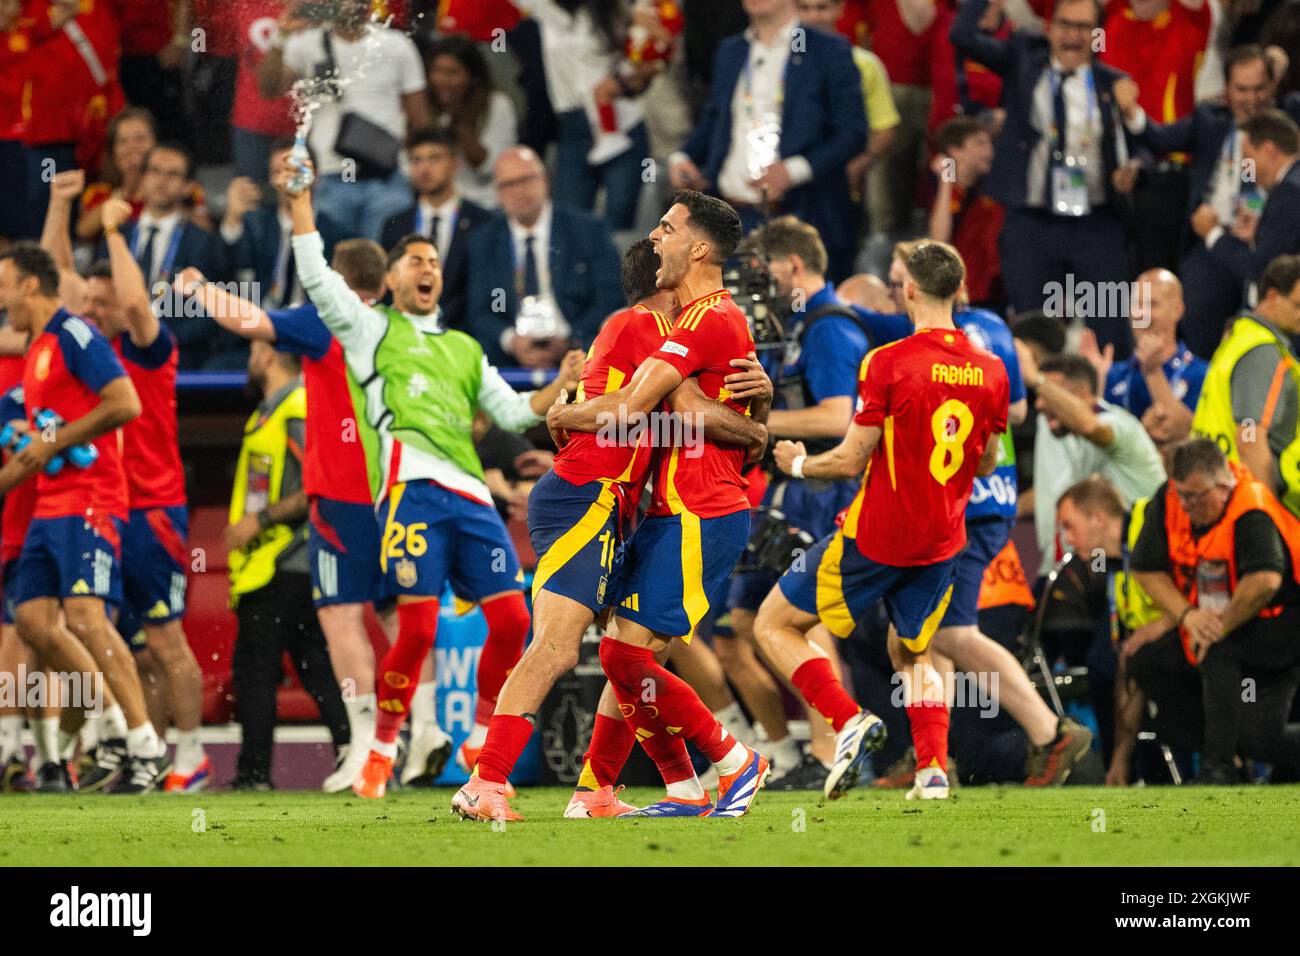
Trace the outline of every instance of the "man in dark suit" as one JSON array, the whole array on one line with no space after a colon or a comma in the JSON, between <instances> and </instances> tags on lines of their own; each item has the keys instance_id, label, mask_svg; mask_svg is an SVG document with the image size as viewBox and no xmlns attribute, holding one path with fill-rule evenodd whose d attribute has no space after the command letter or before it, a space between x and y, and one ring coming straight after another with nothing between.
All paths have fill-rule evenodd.
<instances>
[{"instance_id":1,"label":"man in dark suit","mask_svg":"<svg viewBox=\"0 0 1300 956\"><path fill-rule=\"evenodd\" d=\"M410 177L415 196L414 204L387 222L382 232L381 245L390 250L406 235L416 233L432 238L439 254L442 268L443 289L439 302L445 327L463 329L466 323L466 298L468 291L468 242L472 229L491 218L491 213L459 195L455 189L458 161L455 151L456 141L450 132L432 127L414 132L408 139L407 147L410 164Z\"/></svg>"},{"instance_id":2,"label":"man in dark suit","mask_svg":"<svg viewBox=\"0 0 1300 956\"><path fill-rule=\"evenodd\" d=\"M701 118L684 147L669 159L670 181L675 188L709 189L737 208L747 232L762 223L765 195L772 215L789 213L817 228L829 255L828 277L836 282L851 275L856 246L858 211L850 196L845 167L866 148L867 124L859 74L846 39L803 26L796 17L793 0L745 0L751 28L722 42L715 57L712 92Z\"/></svg>"},{"instance_id":3,"label":"man in dark suit","mask_svg":"<svg viewBox=\"0 0 1300 956\"><path fill-rule=\"evenodd\" d=\"M1263 48L1254 44L1234 48L1225 60L1225 103L1200 103L1190 115L1170 124L1155 123L1136 103L1136 88L1116 87L1116 101L1137 144L1156 155L1174 152L1189 153L1189 192L1180 269L1187 311L1181 327L1188 346L1195 354L1208 359L1217 347L1227 320L1235 315L1242 301L1242 285L1204 245L1190 228L1192 214L1204 204L1213 207L1218 214L1218 224L1230 230L1240 206L1258 205L1257 183L1245 181L1240 173L1243 145L1238 126L1274 103L1273 64ZM1290 93L1281 106L1294 119L1300 120L1300 94Z\"/></svg>"},{"instance_id":4,"label":"man in dark suit","mask_svg":"<svg viewBox=\"0 0 1300 956\"><path fill-rule=\"evenodd\" d=\"M184 268L194 267L218 282L229 278L229 266L223 245L207 230L189 221L183 203L193 190L193 159L184 147L173 144L157 144L146 156L141 186L144 205L140 218L121 231L151 290L169 287L172 278ZM200 318L177 315L165 317L180 346L180 364L182 368L195 368L201 364L207 353L207 322ZM107 257L107 246L101 245L101 257Z\"/></svg>"},{"instance_id":5,"label":"man in dark suit","mask_svg":"<svg viewBox=\"0 0 1300 956\"><path fill-rule=\"evenodd\" d=\"M1211 260L1218 264L1249 299L1253 297L1253 286L1267 265L1278 256L1300 251L1300 146L1300 126L1282 111L1270 107L1240 124L1243 171L1253 169L1256 184L1268 194L1259 213L1245 205L1238 211L1230 232L1221 225L1218 212L1208 203L1199 206L1192 215L1192 228L1202 240Z\"/></svg>"},{"instance_id":6,"label":"man in dark suit","mask_svg":"<svg viewBox=\"0 0 1300 956\"><path fill-rule=\"evenodd\" d=\"M1091 53L1103 12L1099 0L1061 0L1055 5L1044 36L1016 29L1006 40L979 31L979 24L989 0L965 0L949 34L955 48L1003 77L1002 102L1006 117L998 140L987 192L1008 209L1000 243L1005 289L1017 312L1042 308L1050 284L1079 289L1094 288L1093 302L1106 300L1097 286L1127 280L1128 265L1124 230L1118 210L1120 200L1113 183L1114 172L1128 158L1128 142L1115 106L1114 87L1126 75L1094 59ZM1132 350L1132 338L1123 315L1097 315L1083 316L1102 344L1112 344L1121 358Z\"/></svg>"},{"instance_id":7,"label":"man in dark suit","mask_svg":"<svg viewBox=\"0 0 1300 956\"><path fill-rule=\"evenodd\" d=\"M553 352L560 347L556 340L575 340L585 347L591 343L604 319L623 304L620 276L620 259L602 218L552 202L544 166L537 154L527 147L514 147L500 154L493 173L502 213L475 229L469 239L467 317L466 330L480 342L491 365L536 365L535 352ZM521 303L526 299L553 306L560 320L539 339L514 333Z\"/></svg>"}]
</instances>

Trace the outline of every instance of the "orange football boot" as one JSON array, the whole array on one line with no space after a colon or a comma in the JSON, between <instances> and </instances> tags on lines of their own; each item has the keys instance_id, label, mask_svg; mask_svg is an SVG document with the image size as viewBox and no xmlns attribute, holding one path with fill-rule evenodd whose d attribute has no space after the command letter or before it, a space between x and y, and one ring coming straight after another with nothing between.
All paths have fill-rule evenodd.
<instances>
[{"instance_id":1,"label":"orange football boot","mask_svg":"<svg viewBox=\"0 0 1300 956\"><path fill-rule=\"evenodd\" d=\"M607 785L595 790L575 791L563 814L565 818L575 819L616 817L636 809L618 798L618 794L625 788L621 785L616 789Z\"/></svg>"},{"instance_id":2,"label":"orange football boot","mask_svg":"<svg viewBox=\"0 0 1300 956\"><path fill-rule=\"evenodd\" d=\"M475 773L477 761L482 748L480 747L474 748L469 746L468 740L460 746L455 759L457 765L465 772L471 776ZM515 788L507 781L504 785L505 796L510 799L516 796Z\"/></svg>"},{"instance_id":3,"label":"orange football boot","mask_svg":"<svg viewBox=\"0 0 1300 956\"><path fill-rule=\"evenodd\" d=\"M491 821L498 820L510 822L523 820L522 816L511 809L505 795L505 785L486 781L474 774L469 780L454 796L451 804L452 810L465 819Z\"/></svg>"},{"instance_id":4,"label":"orange football boot","mask_svg":"<svg viewBox=\"0 0 1300 956\"><path fill-rule=\"evenodd\" d=\"M393 758L381 754L371 749L367 760L356 780L352 783L352 790L358 796L370 799L380 799L385 796L388 781L392 775Z\"/></svg>"}]
</instances>

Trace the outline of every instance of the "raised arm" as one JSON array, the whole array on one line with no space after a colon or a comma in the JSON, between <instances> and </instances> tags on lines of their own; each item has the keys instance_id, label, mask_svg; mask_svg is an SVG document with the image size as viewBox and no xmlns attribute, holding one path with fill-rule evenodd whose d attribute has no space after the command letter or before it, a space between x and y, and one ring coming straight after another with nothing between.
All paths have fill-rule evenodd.
<instances>
[{"instance_id":1,"label":"raised arm","mask_svg":"<svg viewBox=\"0 0 1300 956\"><path fill-rule=\"evenodd\" d=\"M1003 76L1011 69L1014 55L1011 41L996 38L980 30L979 24L990 0L964 0L959 5L957 15L950 30L950 40L957 50Z\"/></svg>"},{"instance_id":2,"label":"raised arm","mask_svg":"<svg viewBox=\"0 0 1300 956\"><path fill-rule=\"evenodd\" d=\"M198 299L207 315L223 328L248 340L261 340L271 342L276 340L275 328L266 312L258 305L208 282L198 269L191 267L181 271L174 280L175 288L184 296L192 296Z\"/></svg>"},{"instance_id":3,"label":"raised arm","mask_svg":"<svg viewBox=\"0 0 1300 956\"><path fill-rule=\"evenodd\" d=\"M160 332L160 324L154 312L145 278L119 228L131 217L131 205L124 200L113 198L104 203L103 219L105 227L105 239L109 254L113 284L120 306L125 310L130 341L139 348L147 348L156 340Z\"/></svg>"},{"instance_id":4,"label":"raised arm","mask_svg":"<svg viewBox=\"0 0 1300 956\"><path fill-rule=\"evenodd\" d=\"M84 189L84 170L68 170L56 174L51 182L49 203L40 241L41 246L53 257L60 272L59 296L76 312L84 300L86 282L76 271L69 231L72 205Z\"/></svg>"},{"instance_id":5,"label":"raised arm","mask_svg":"<svg viewBox=\"0 0 1300 956\"><path fill-rule=\"evenodd\" d=\"M1091 405L1062 386L1043 377L1031 352L1026 344L1017 338L1015 345L1021 368L1027 382L1032 385L1049 412L1058 419L1067 430L1084 438L1099 447L1108 447L1114 442L1114 429L1103 421Z\"/></svg>"},{"instance_id":6,"label":"raised arm","mask_svg":"<svg viewBox=\"0 0 1300 956\"><path fill-rule=\"evenodd\" d=\"M520 432L542 421L563 391L576 389L585 354L578 350L572 350L564 357L559 371L554 380L542 389L526 393L516 392L501 376L496 368L483 359L483 371L478 398L479 407L485 412L502 428L508 431Z\"/></svg>"}]
</instances>

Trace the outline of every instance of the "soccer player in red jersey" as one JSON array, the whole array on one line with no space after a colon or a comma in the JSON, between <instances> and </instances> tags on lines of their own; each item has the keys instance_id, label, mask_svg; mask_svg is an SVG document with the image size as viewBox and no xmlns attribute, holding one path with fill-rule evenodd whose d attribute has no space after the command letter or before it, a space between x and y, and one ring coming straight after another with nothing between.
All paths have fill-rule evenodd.
<instances>
[{"instance_id":1,"label":"soccer player in red jersey","mask_svg":"<svg viewBox=\"0 0 1300 956\"><path fill-rule=\"evenodd\" d=\"M823 454L808 456L800 442L781 441L775 450L778 467L797 478L837 479L867 471L842 528L826 538L784 574L760 607L754 630L765 655L837 732L836 754L823 791L834 799L855 785L866 756L884 743L884 723L860 708L835 677L826 656L805 636L818 622L839 637L849 637L857 621L882 597L891 620L890 659L901 678L919 768L909 797L946 798L948 717L944 688L930 660L929 643L948 605L958 557L966 544L965 511L976 475L989 475L995 468L999 435L1007 428L1009 382L999 358L971 344L953 322L953 303L964 279L960 256L947 244L926 240L905 261L904 298L917 333L869 352L861 367L858 410L841 445Z\"/></svg>"},{"instance_id":2,"label":"soccer player in red jersey","mask_svg":"<svg viewBox=\"0 0 1300 956\"><path fill-rule=\"evenodd\" d=\"M747 449L734 444L718 444L706 435L691 435L658 456L652 505L629 545L611 632L601 644L601 661L624 715L640 739L675 738L681 754L681 738L690 739L715 765L719 774L718 803L712 804L692 773L669 788L668 798L636 813L648 816L739 816L746 812L769 772L767 760L728 734L691 687L656 661L674 638L689 642L720 584L729 576L747 540L749 503L742 473ZM670 336L624 387L573 407L555 406L547 417L552 430L595 431L611 420L650 414L686 379L695 376L704 395L763 422L772 397L770 381L729 387L726 381L735 361L751 354L754 343L745 318L721 284L721 267L739 242L741 231L737 211L719 199L681 190L651 236L662 261L656 283L686 304ZM653 700L645 700L646 688L653 688Z\"/></svg>"},{"instance_id":3,"label":"soccer player in red jersey","mask_svg":"<svg viewBox=\"0 0 1300 956\"><path fill-rule=\"evenodd\" d=\"M0 301L15 329L31 333L23 386L28 421L33 427L40 412L52 413L55 423L45 428L0 471L0 493L29 478L36 481L37 504L18 563L13 589L19 635L58 671L77 672L83 659L70 652L60 608L70 630L91 651L118 703L103 715L112 736L124 739L129 766L113 792L142 793L153 790L166 764L166 748L148 719L138 675L126 646L107 617L106 605L121 602L120 543L129 503L119 427L140 415L140 400L120 361L100 332L62 307L58 298L59 270L50 254L35 244L21 243L0 256ZM94 459L81 466L68 458L73 448L93 446ZM48 466L60 455L64 466L52 475Z\"/></svg>"},{"instance_id":4,"label":"soccer player in red jersey","mask_svg":"<svg viewBox=\"0 0 1300 956\"><path fill-rule=\"evenodd\" d=\"M140 398L141 414L122 428L123 458L128 487L129 513L122 540L122 613L117 627L135 650L142 646L159 670L168 709L179 733L175 759L163 787L169 791L199 790L207 784L212 768L199 739L202 709L202 674L183 630L188 565L188 510L177 434L176 397L177 350L175 339L156 317L145 280L119 228L132 217L131 204L119 198L106 201L102 214L110 262L97 264L88 276L85 314L111 343ZM101 772L114 777L126 757L124 742L106 741L96 748L95 761ZM66 229L60 228L55 241L47 227L45 239L65 246L54 258L65 268L72 264ZM60 202L57 187L52 194L51 210Z\"/></svg>"},{"instance_id":5,"label":"soccer player in red jersey","mask_svg":"<svg viewBox=\"0 0 1300 956\"><path fill-rule=\"evenodd\" d=\"M267 311L212 284L191 268L178 277L177 288L197 296L207 312L222 327L249 340L262 340L301 357L308 407L306 452L303 464L303 485L310 501L309 546L314 603L337 679L343 688L352 741L336 769L321 785L324 792L348 791L365 764L376 724L375 656L365 628L365 603L372 602L387 632L395 626L391 594L386 596L378 560L381 528L375 513L366 455L359 431L342 347L322 321L313 302L294 308ZM452 741L436 723L431 663L427 660L411 705L412 737L401 781L404 785L420 777L436 778L452 755ZM331 264L355 293L372 303L381 299L387 267L384 250L370 239L348 239L336 245ZM272 169L279 173L284 157L278 153L272 158Z\"/></svg>"},{"instance_id":6,"label":"soccer player in red jersey","mask_svg":"<svg viewBox=\"0 0 1300 956\"><path fill-rule=\"evenodd\" d=\"M537 483L529 498L529 526L533 546L540 559L533 581L534 640L504 684L474 774L453 800L453 808L469 819L521 819L506 803L506 780L533 731L537 709L557 678L577 665L582 634L617 595L625 537L655 452L653 435L646 429L618 434L592 429L561 436L552 470ZM636 376L638 368L661 348L673 327L666 315L677 313L675 293L655 286L660 261L650 240L643 240L630 247L623 260L623 289L631 305L606 320L585 361L576 401L615 391ZM612 787L636 737L620 715L616 699L608 685L602 698L579 786L564 815L577 818L616 816L633 808L618 800ZM668 405L680 415L695 415L706 435L759 447L766 445L766 428L705 396L695 381L686 381L668 396ZM663 737L642 741L671 787L685 771L695 778L680 741L661 748ZM737 378L755 374L767 380L757 362L741 358Z\"/></svg>"}]
</instances>

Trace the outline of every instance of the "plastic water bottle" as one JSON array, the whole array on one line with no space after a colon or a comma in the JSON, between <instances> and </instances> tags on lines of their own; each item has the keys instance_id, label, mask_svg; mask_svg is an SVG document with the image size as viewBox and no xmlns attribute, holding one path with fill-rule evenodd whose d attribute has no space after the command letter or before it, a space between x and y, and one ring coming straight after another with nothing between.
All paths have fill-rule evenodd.
<instances>
[{"instance_id":1,"label":"plastic water bottle","mask_svg":"<svg viewBox=\"0 0 1300 956\"><path fill-rule=\"evenodd\" d=\"M93 445L80 445L70 448L67 452L67 456L73 466L80 469L85 469L94 464L98 457L98 449Z\"/></svg>"},{"instance_id":2,"label":"plastic water bottle","mask_svg":"<svg viewBox=\"0 0 1300 956\"><path fill-rule=\"evenodd\" d=\"M286 185L287 191L294 195L298 195L309 188L314 183L315 175L309 164L310 154L307 145L307 132L300 129L296 135L294 144L287 158L287 162L295 171Z\"/></svg>"}]
</instances>

